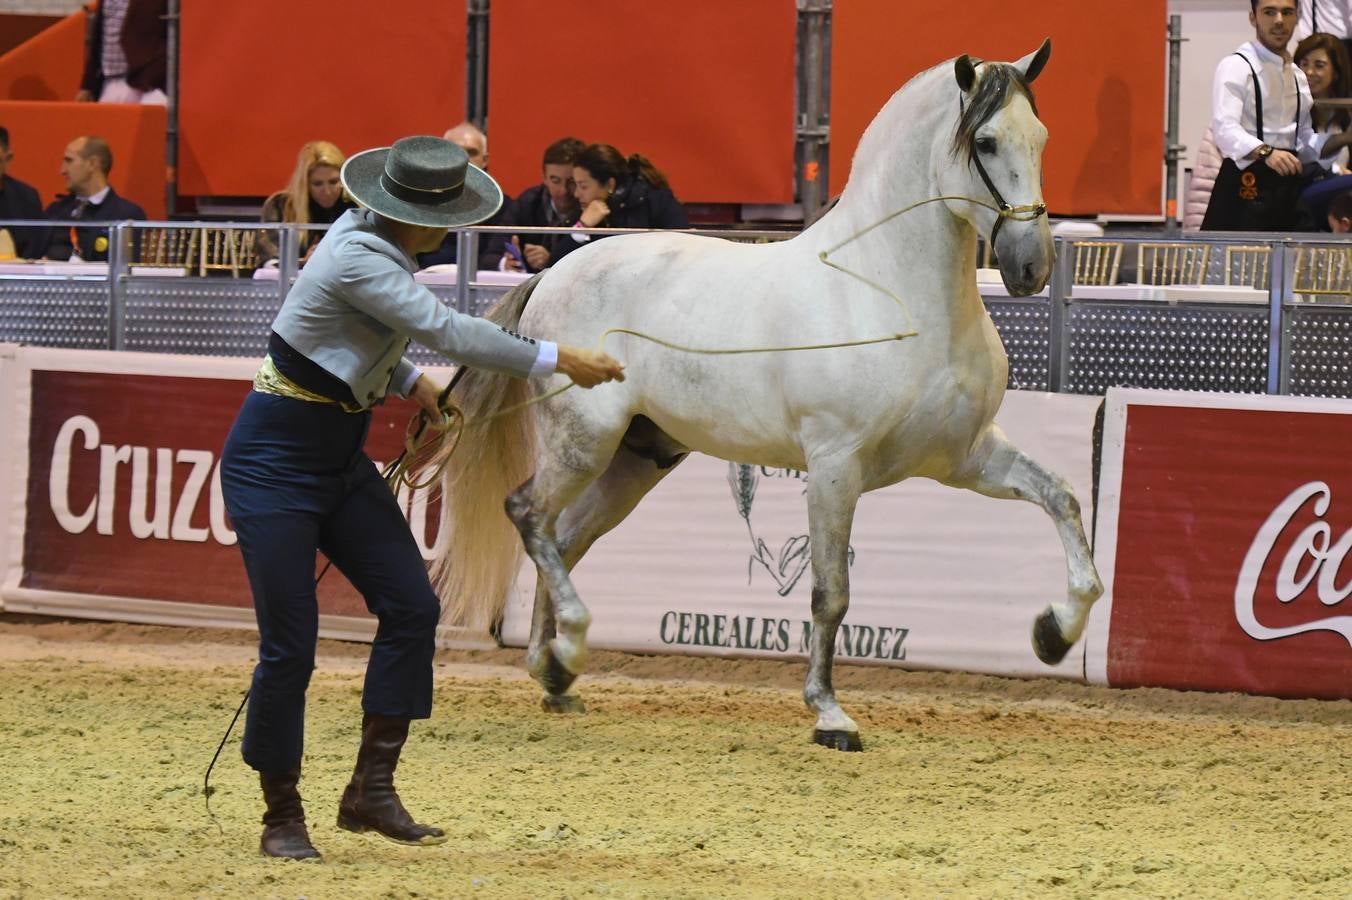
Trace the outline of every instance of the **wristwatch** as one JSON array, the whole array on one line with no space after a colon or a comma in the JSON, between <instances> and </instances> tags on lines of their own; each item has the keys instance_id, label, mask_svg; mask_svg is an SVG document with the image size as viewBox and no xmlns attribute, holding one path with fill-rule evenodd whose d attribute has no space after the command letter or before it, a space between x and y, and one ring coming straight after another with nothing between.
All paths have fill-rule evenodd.
<instances>
[{"instance_id":1,"label":"wristwatch","mask_svg":"<svg viewBox=\"0 0 1352 900\"><path fill-rule=\"evenodd\" d=\"M1274 149L1271 145L1263 144L1257 148L1257 159L1265 159L1270 156Z\"/></svg>"}]
</instances>

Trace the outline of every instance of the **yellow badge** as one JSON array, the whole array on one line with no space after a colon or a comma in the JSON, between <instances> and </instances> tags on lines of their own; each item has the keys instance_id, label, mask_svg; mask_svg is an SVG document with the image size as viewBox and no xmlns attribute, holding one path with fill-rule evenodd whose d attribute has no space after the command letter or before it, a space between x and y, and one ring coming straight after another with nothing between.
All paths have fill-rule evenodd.
<instances>
[{"instance_id":1,"label":"yellow badge","mask_svg":"<svg viewBox=\"0 0 1352 900\"><path fill-rule=\"evenodd\" d=\"M94 248L96 252L105 252L109 245L108 239L104 236L98 236L94 243Z\"/></svg>"},{"instance_id":2,"label":"yellow badge","mask_svg":"<svg viewBox=\"0 0 1352 900\"><path fill-rule=\"evenodd\" d=\"M1256 200L1258 196L1256 176L1250 171L1245 170L1241 175L1239 195L1241 199L1248 201Z\"/></svg>"}]
</instances>

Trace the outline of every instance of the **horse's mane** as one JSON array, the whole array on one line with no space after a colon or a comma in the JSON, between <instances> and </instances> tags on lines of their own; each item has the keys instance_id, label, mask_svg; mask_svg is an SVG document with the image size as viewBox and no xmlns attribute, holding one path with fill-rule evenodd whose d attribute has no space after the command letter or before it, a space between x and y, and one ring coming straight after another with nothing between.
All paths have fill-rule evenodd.
<instances>
[{"instance_id":1,"label":"horse's mane","mask_svg":"<svg viewBox=\"0 0 1352 900\"><path fill-rule=\"evenodd\" d=\"M1011 100L1010 89L1020 91L1026 97L1036 116L1038 111L1031 87L1019 70L1012 65L1000 63L985 63L973 97L963 105L962 113L954 139L953 150L955 154L962 153L969 162L974 149L976 131Z\"/></svg>"}]
</instances>

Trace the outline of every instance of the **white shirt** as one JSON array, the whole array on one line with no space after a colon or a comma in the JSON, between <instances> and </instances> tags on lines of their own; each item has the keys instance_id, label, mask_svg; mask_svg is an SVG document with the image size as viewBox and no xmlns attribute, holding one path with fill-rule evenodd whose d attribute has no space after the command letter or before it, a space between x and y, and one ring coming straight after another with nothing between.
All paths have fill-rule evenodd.
<instances>
[{"instance_id":1,"label":"white shirt","mask_svg":"<svg viewBox=\"0 0 1352 900\"><path fill-rule=\"evenodd\" d=\"M1310 113L1312 99L1305 75L1299 68L1251 40L1237 49L1244 59L1232 54L1223 58L1217 66L1213 86L1212 127L1216 145L1223 156L1233 160L1242 171L1256 161L1245 158L1263 143L1294 152L1302 162L1320 162L1319 155L1328 136L1313 131ZM1263 116L1263 139L1258 138L1252 70L1245 60L1252 65L1262 92ZM1299 123L1295 120L1299 108Z\"/></svg>"},{"instance_id":2,"label":"white shirt","mask_svg":"<svg viewBox=\"0 0 1352 900\"><path fill-rule=\"evenodd\" d=\"M1298 7L1298 20L1294 35L1297 42L1315 32L1328 33L1343 39L1352 37L1352 0L1300 0Z\"/></svg>"}]
</instances>

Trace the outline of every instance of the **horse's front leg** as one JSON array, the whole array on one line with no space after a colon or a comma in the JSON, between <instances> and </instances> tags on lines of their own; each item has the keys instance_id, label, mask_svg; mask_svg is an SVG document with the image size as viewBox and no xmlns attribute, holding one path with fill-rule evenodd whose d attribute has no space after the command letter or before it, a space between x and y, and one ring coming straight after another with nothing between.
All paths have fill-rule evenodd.
<instances>
[{"instance_id":1,"label":"horse's front leg","mask_svg":"<svg viewBox=\"0 0 1352 900\"><path fill-rule=\"evenodd\" d=\"M837 702L832 682L832 666L837 632L848 608L849 596L848 552L853 516L861 488L858 463L854 457L810 462L807 491L813 580L811 612L813 619L809 661L803 700L818 714L813 737L816 743L838 750L855 751L862 750L858 727Z\"/></svg>"},{"instance_id":2,"label":"horse's front leg","mask_svg":"<svg viewBox=\"0 0 1352 900\"><path fill-rule=\"evenodd\" d=\"M1053 602L1035 621L1033 629L1033 647L1039 659L1050 666L1059 663L1083 632L1091 606L1104 591L1082 525L1079 503L1066 480L1042 467L1013 445L998 426L990 424L960 473L948 482L995 498L1027 500L1038 504L1051 516L1061 539L1066 558L1068 586L1066 599Z\"/></svg>"}]
</instances>

